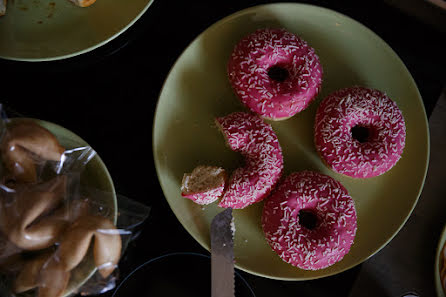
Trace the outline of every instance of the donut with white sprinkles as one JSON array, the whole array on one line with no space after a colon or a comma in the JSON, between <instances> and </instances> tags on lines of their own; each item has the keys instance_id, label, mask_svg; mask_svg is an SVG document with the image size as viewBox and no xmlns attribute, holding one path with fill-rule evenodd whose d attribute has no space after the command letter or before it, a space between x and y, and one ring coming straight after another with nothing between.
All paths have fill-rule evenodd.
<instances>
[{"instance_id":1,"label":"donut with white sprinkles","mask_svg":"<svg viewBox=\"0 0 446 297\"><path fill-rule=\"evenodd\" d=\"M319 92L321 87L323 70L320 61L313 48L298 36L283 29L259 29L241 40L235 47L228 63L227 70L230 82L236 94L245 106L265 119L280 120L286 119L305 109L315 98Z\"/></svg>"},{"instance_id":2,"label":"donut with white sprinkles","mask_svg":"<svg viewBox=\"0 0 446 297\"><path fill-rule=\"evenodd\" d=\"M400 158L405 146L406 130L405 123L402 113L395 102L390 99L386 94L378 90L356 86L336 91L326 97L319 106L316 114L314 139L316 148L326 165L336 172L355 178L368 178L378 176L388 171L397 163Z\"/></svg>"},{"instance_id":3,"label":"donut with white sprinkles","mask_svg":"<svg viewBox=\"0 0 446 297\"><path fill-rule=\"evenodd\" d=\"M340 261L349 252L355 238L357 227L357 217L354 202L340 182L328 176L313 171L305 171L290 174L284 181L279 184L274 192L266 201L263 209L262 220L262 226L267 242L283 261L305 270L319 270L330 266Z\"/></svg>"},{"instance_id":4,"label":"donut with white sprinkles","mask_svg":"<svg viewBox=\"0 0 446 297\"><path fill-rule=\"evenodd\" d=\"M236 169L231 175L227 187L219 204L219 207L239 209L244 208L252 204L260 201L267 197L280 178L283 170L283 160L282 151L277 137L271 126L263 121L260 117L254 114L242 112L235 112L223 117L216 118L216 123L225 137L227 144L233 151L239 152L245 157L245 165Z\"/></svg>"},{"instance_id":5,"label":"donut with white sprinkles","mask_svg":"<svg viewBox=\"0 0 446 297\"><path fill-rule=\"evenodd\" d=\"M226 171L221 167L205 165L199 165L193 169L192 173L188 173L184 174L181 186L181 195L184 197L189 199L198 204L205 205L213 203L222 197L225 188L226 180Z\"/></svg>"}]
</instances>

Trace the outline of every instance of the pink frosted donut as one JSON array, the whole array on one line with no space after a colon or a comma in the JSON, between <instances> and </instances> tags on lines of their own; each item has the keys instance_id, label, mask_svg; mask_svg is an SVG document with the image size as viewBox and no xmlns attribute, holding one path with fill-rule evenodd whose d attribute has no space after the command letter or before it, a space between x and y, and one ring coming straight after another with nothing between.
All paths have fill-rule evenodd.
<instances>
[{"instance_id":1,"label":"pink frosted donut","mask_svg":"<svg viewBox=\"0 0 446 297\"><path fill-rule=\"evenodd\" d=\"M224 191L224 184L219 184L216 188L210 189L206 191L189 194L183 194L182 192L182 196L189 199L198 204L203 205L207 205L212 203L218 200L222 195Z\"/></svg>"},{"instance_id":2,"label":"pink frosted donut","mask_svg":"<svg viewBox=\"0 0 446 297\"><path fill-rule=\"evenodd\" d=\"M325 268L334 264L342 259L348 253L356 235L357 225L356 211L353 200L341 183L328 176L319 173L307 171L290 174L284 181L279 184L273 194L266 201L263 209L262 226L267 241L274 251L287 263L305 270L316 270Z\"/></svg>"},{"instance_id":3,"label":"pink frosted donut","mask_svg":"<svg viewBox=\"0 0 446 297\"><path fill-rule=\"evenodd\" d=\"M245 166L237 168L232 174L219 205L221 207L239 209L260 201L268 195L281 176L283 165L283 158L281 148L276 135L271 126L263 121L259 116L248 113L238 112L233 113L216 119L216 122L226 139L228 145L233 151L240 152L245 158Z\"/></svg>"},{"instance_id":4,"label":"pink frosted donut","mask_svg":"<svg viewBox=\"0 0 446 297\"><path fill-rule=\"evenodd\" d=\"M203 165L199 165L190 173L184 173L181 186L181 195L184 197L189 199L198 204L203 205L211 204L222 197L225 187L227 177L226 172L223 168L215 166Z\"/></svg>"},{"instance_id":5,"label":"pink frosted donut","mask_svg":"<svg viewBox=\"0 0 446 297\"><path fill-rule=\"evenodd\" d=\"M235 47L230 58L227 68L230 82L235 92L243 103L250 109L264 118L275 120L282 120L288 118L305 109L315 98L320 89L322 81L322 67L313 48L299 37L283 29L260 29L242 39Z\"/></svg>"},{"instance_id":6,"label":"pink frosted donut","mask_svg":"<svg viewBox=\"0 0 446 297\"><path fill-rule=\"evenodd\" d=\"M336 91L325 98L320 105L317 111L315 123L315 144L318 151L325 163L336 172L355 178L367 178L380 175L391 169L400 158L405 146L405 124L403 116L396 104L387 95L380 91L358 86Z\"/></svg>"}]
</instances>

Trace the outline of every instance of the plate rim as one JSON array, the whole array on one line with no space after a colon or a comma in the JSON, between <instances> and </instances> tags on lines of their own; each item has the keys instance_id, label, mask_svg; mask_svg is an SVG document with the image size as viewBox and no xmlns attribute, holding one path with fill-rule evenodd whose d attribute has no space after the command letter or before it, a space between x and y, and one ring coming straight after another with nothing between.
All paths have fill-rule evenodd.
<instances>
[{"instance_id":1,"label":"plate rim","mask_svg":"<svg viewBox=\"0 0 446 297\"><path fill-rule=\"evenodd\" d=\"M137 22L153 3L156 0L148 0L148 2L144 8L125 26L117 32L100 42L96 44L78 51L67 54L49 57L39 58L27 58L19 57L5 56L0 54L0 58L7 60L23 62L44 62L62 60L78 56L92 51L106 44L115 39L126 31Z\"/></svg>"},{"instance_id":2,"label":"plate rim","mask_svg":"<svg viewBox=\"0 0 446 297\"><path fill-rule=\"evenodd\" d=\"M436 293L438 297L443 297L445 296L445 292L443 290L440 280L439 266L440 262L440 254L443 247L446 243L446 224L438 237L438 241L436 249L435 258L434 269L434 273L435 281L434 279L435 285Z\"/></svg>"},{"instance_id":3,"label":"plate rim","mask_svg":"<svg viewBox=\"0 0 446 297\"><path fill-rule=\"evenodd\" d=\"M185 252L179 251L177 252L171 252L162 254L152 258L146 261L135 268L124 278L120 281L119 285L115 288L113 293L111 297L115 297L119 290L130 277L141 269L148 265L152 264L152 263L169 257L173 257L180 256L178 257L187 256L206 258L210 260L210 256L202 253L196 252L191 252L187 251ZM239 277L240 279L250 291L253 297L257 297L251 286L245 278L239 272L235 270L234 273L234 277Z\"/></svg>"},{"instance_id":4,"label":"plate rim","mask_svg":"<svg viewBox=\"0 0 446 297\"><path fill-rule=\"evenodd\" d=\"M400 225L390 237L386 241L367 257L349 266L334 272L316 276L308 277L279 277L265 274L254 271L236 262L235 267L253 275L275 280L288 281L302 281L319 279L339 274L359 265L363 263L380 251L398 234L405 225L412 214L418 202L426 180L430 157L430 133L426 110L421 94L415 80L405 64L391 46L375 32L359 21L347 15L329 8L312 4L303 3L281 2L276 3L270 3L252 6L239 10L220 19L213 23L193 38L181 52L171 67L165 78L161 89L159 93L152 124L152 151L158 180L163 193L164 198L177 219L190 236L192 236L205 250L210 251L210 247L196 235L191 232L189 227L181 223L177 213L172 206L169 200L164 195L165 190L161 182L160 166L158 158L156 156L156 141L155 137L156 125L161 98L164 92L167 83L172 73L185 53L189 48L193 44L208 31L222 25L232 19L237 18L252 11L271 7L286 6L305 7L322 11L346 19L360 27L377 39L381 41L384 47L388 50L393 53L395 59L407 73L408 77L415 88L416 94L421 103L424 121L423 123L426 129L426 161L424 165L423 179L420 182L420 186L414 202L410 210Z\"/></svg>"}]
</instances>

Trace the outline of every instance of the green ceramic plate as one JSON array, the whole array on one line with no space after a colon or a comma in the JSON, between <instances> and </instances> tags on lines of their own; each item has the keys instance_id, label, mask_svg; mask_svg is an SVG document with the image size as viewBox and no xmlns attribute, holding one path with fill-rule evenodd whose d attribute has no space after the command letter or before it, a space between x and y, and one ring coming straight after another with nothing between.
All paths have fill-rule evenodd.
<instances>
[{"instance_id":1,"label":"green ceramic plate","mask_svg":"<svg viewBox=\"0 0 446 297\"><path fill-rule=\"evenodd\" d=\"M436 253L434 273L435 277L435 283L437 295L439 297L444 297L446 296L444 291L442 287L440 276L440 270L443 264L444 259L443 258L441 254L442 249L446 242L446 226L443 230L439 240Z\"/></svg>"},{"instance_id":2,"label":"green ceramic plate","mask_svg":"<svg viewBox=\"0 0 446 297\"><path fill-rule=\"evenodd\" d=\"M67 0L8 0L7 12L5 16L0 17L0 58L27 61L43 61L61 59L78 55L92 50L110 41L131 26L149 7L153 0L98 0L92 6L85 8L78 7Z\"/></svg>"},{"instance_id":3,"label":"green ceramic plate","mask_svg":"<svg viewBox=\"0 0 446 297\"><path fill-rule=\"evenodd\" d=\"M315 271L304 271L283 262L268 246L261 229L261 214L263 203L259 203L242 210L234 210L236 228L235 247L236 267L245 271L269 278L288 280L306 280L332 275L350 268L362 262L386 245L404 224L415 206L424 182L429 154L428 124L422 100L413 78L395 52L379 37L361 24L337 12L314 6L288 3L259 6L244 10L227 17L213 25L195 39L178 59L167 78L159 99L154 122L153 140L154 158L160 183L170 207L186 230L206 249L210 248L209 229L211 220L221 209L214 204L202 207L180 196L180 186L183 173L189 172L199 164L219 165L231 171L240 165L241 157L227 148L222 135L213 123L215 117L243 109L230 87L226 72L226 65L235 44L244 36L259 28L268 27L283 27L301 36L315 48L324 69L324 79L321 93L316 101L306 110L288 120L272 123L283 149L285 175L295 171L314 170L327 174L342 182L355 201L358 215L358 230L356 240L349 254L340 262L326 269ZM315 149L313 142L313 124L317 107L321 99L334 90L353 85L361 85L383 90L398 103L405 118L407 130L406 146L402 158L392 170L381 176L364 180L351 179L335 173L324 166Z\"/></svg>"},{"instance_id":4,"label":"green ceramic plate","mask_svg":"<svg viewBox=\"0 0 446 297\"><path fill-rule=\"evenodd\" d=\"M94 158L88 162L81 176L81 183L85 186L94 188L103 191L108 194L100 196L100 203L109 209L109 219L113 221L116 225L117 215L117 199L112 179L105 165L97 153ZM88 255L71 273L71 278L64 296L68 296L75 291L91 277L96 270L94 263L92 250L91 249ZM49 122L33 119L38 123L53 133L58 139L62 146L68 149L85 146L89 146L84 140L72 132L58 125ZM98 199L98 197L89 197L92 199Z\"/></svg>"}]
</instances>

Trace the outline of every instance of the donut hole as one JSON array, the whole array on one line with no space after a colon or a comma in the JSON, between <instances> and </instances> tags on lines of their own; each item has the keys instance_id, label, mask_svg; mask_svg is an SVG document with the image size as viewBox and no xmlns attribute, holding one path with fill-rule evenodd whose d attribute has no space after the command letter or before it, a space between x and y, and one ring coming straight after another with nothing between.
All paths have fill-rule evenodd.
<instances>
[{"instance_id":1,"label":"donut hole","mask_svg":"<svg viewBox=\"0 0 446 297\"><path fill-rule=\"evenodd\" d=\"M288 70L283 67L276 65L269 68L267 73L270 79L279 82L283 82L288 78L289 74Z\"/></svg>"},{"instance_id":2,"label":"donut hole","mask_svg":"<svg viewBox=\"0 0 446 297\"><path fill-rule=\"evenodd\" d=\"M353 127L352 126L351 132L353 139L357 140L358 142L363 143L370 141L371 136L372 132L370 128L368 127L357 125Z\"/></svg>"},{"instance_id":3,"label":"donut hole","mask_svg":"<svg viewBox=\"0 0 446 297\"><path fill-rule=\"evenodd\" d=\"M310 230L312 230L316 228L318 226L319 222L318 217L314 212L310 210L305 210L303 209L299 211L298 216L300 225Z\"/></svg>"}]
</instances>

